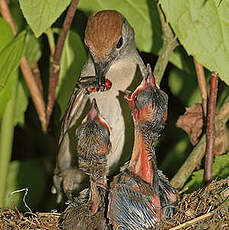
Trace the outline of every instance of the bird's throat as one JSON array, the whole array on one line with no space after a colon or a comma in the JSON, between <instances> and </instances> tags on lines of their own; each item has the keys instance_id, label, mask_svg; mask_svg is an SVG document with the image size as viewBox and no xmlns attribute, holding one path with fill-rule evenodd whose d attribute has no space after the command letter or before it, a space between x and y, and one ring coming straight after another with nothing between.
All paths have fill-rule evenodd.
<instances>
[{"instance_id":1,"label":"bird's throat","mask_svg":"<svg viewBox=\"0 0 229 230\"><path fill-rule=\"evenodd\" d=\"M154 173L153 171L155 167L154 166L155 163L150 150L152 149L152 147L148 145L143 136L141 132L137 131L135 131L135 140L134 144L133 153L130 162L130 167L131 171L137 175L142 179L147 182L153 185L153 181Z\"/></svg>"}]
</instances>

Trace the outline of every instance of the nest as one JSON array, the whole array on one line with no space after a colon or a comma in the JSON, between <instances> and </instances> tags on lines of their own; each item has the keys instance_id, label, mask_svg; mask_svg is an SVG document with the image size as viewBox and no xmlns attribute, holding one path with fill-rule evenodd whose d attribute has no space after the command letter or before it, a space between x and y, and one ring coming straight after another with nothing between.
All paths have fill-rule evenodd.
<instances>
[{"instance_id":1,"label":"nest","mask_svg":"<svg viewBox=\"0 0 229 230\"><path fill-rule=\"evenodd\" d=\"M184 194L181 200L180 200L177 213L169 220L162 224L158 228L159 230L166 229L176 230L189 229L187 230L198 229L202 230L207 229L229 229L229 177L219 181L215 181L205 188L196 191L190 194ZM15 210L4 208L0 208L0 229L3 230L61 230L59 227L59 222L61 214L57 213L29 213L21 214L17 209Z\"/></svg>"},{"instance_id":2,"label":"nest","mask_svg":"<svg viewBox=\"0 0 229 230\"><path fill-rule=\"evenodd\" d=\"M158 229L163 230L167 229L176 230L189 229L187 230L197 229L201 230L208 229L229 229L229 177L219 181L214 181L208 186L204 189L197 190L190 194L184 194L179 204L177 213L169 220L162 224Z\"/></svg>"}]
</instances>

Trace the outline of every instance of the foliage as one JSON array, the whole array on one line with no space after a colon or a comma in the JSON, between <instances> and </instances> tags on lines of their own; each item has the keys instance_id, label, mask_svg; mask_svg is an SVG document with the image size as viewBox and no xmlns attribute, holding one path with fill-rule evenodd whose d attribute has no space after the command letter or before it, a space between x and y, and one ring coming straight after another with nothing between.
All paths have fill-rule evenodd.
<instances>
[{"instance_id":1,"label":"foliage","mask_svg":"<svg viewBox=\"0 0 229 230\"><path fill-rule=\"evenodd\" d=\"M213 166L213 179L218 180L224 178L228 176L229 159L229 155L227 152L227 154L220 156L216 156L215 159ZM204 184L204 170L202 169L199 170L194 172L193 173L189 182L185 185L184 189L188 188L189 193L190 192L193 191L198 188L202 187Z\"/></svg>"},{"instance_id":2,"label":"foliage","mask_svg":"<svg viewBox=\"0 0 229 230\"><path fill-rule=\"evenodd\" d=\"M115 9L121 12L128 20L135 30L136 44L146 61L152 61L160 54L163 42L161 25L155 1L145 0L111 0L107 1L91 0L79 0L78 9L64 45L60 66L59 82L57 87L55 108L48 134L42 134L37 114L32 102L28 88L23 79L20 69L21 56L25 55L32 71L37 63L40 71L43 88L42 94L47 102L49 79L53 57L50 53L51 42L47 38L48 32L56 43L60 34L70 0L10 0L9 5L12 16L17 29L18 35L14 37L9 24L0 16L0 28L1 32L0 41L0 180L2 184L0 188L0 206L10 205L6 198L10 191L30 187L31 195L35 197L34 207L41 201L46 187L44 172L51 178L53 170L57 143L58 129L69 99L74 88L82 67L86 60L86 50L83 43L84 23L92 12L104 9ZM222 83L220 88L221 102L228 94L229 74L229 32L228 28L229 18L229 1L209 0L189 0L185 1L177 0L170 1L160 0L163 11L181 45L171 55L169 68L163 79L161 88L169 94L169 105L168 126L163 139L157 148L158 155L160 165L168 174L170 178L178 169L189 153L191 148L186 134L174 126L176 120L184 111L184 106L190 106L201 101L192 55L204 66L207 74L211 71L218 71L220 77L226 84ZM215 172L219 177L229 175L228 167L222 170L228 157L222 156L216 158L214 166ZM186 185L191 187L203 171L194 172L194 178ZM41 168L39 163L43 159L47 164ZM13 201L21 206L22 198ZM22 178L22 174L24 179L22 184ZM49 181L49 185L53 182Z\"/></svg>"},{"instance_id":3,"label":"foliage","mask_svg":"<svg viewBox=\"0 0 229 230\"><path fill-rule=\"evenodd\" d=\"M70 3L70 0L64 0L60 1L56 0L38 0L40 1L34 0L30 1L26 0L20 0L20 6L23 13L29 25L33 31L36 37L38 37L47 29L52 25Z\"/></svg>"}]
</instances>

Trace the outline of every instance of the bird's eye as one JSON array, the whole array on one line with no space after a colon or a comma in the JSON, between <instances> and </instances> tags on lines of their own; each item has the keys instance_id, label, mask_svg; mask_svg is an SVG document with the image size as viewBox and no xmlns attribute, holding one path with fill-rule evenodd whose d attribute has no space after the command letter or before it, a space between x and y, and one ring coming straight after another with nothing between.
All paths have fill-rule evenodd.
<instances>
[{"instance_id":1,"label":"bird's eye","mask_svg":"<svg viewBox=\"0 0 229 230\"><path fill-rule=\"evenodd\" d=\"M121 36L116 46L117 49L121 48L121 47L123 43L123 38Z\"/></svg>"}]
</instances>

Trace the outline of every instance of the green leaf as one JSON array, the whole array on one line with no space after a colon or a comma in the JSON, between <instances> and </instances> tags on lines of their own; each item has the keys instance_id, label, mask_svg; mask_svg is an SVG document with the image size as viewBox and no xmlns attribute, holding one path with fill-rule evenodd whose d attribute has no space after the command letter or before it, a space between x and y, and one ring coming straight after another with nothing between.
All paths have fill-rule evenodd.
<instances>
[{"instance_id":1,"label":"green leaf","mask_svg":"<svg viewBox=\"0 0 229 230\"><path fill-rule=\"evenodd\" d=\"M162 42L161 37L161 27L159 18L156 7L156 1L140 0L111 0L107 1L95 0L84 0L79 2L79 9L90 14L96 11L108 9L113 9L118 11L122 13L126 17L130 24L135 30L135 37L137 46L141 51L158 53L158 52L161 47Z\"/></svg>"},{"instance_id":2,"label":"green leaf","mask_svg":"<svg viewBox=\"0 0 229 230\"><path fill-rule=\"evenodd\" d=\"M77 33L70 31L69 32L67 39L66 39L63 51L61 61L61 67L60 78L59 83L57 89L57 102L59 105L61 109L61 117L62 117L65 111L66 107L67 104L73 91L81 71L82 67L86 60L87 56L86 51L84 48L83 43L81 39Z\"/></svg>"},{"instance_id":3,"label":"green leaf","mask_svg":"<svg viewBox=\"0 0 229 230\"><path fill-rule=\"evenodd\" d=\"M4 205L13 209L14 205L21 210L28 211L25 206L23 202L23 197L25 192L16 193L10 196L11 193L17 190L23 189L24 188L28 188L28 192L25 200L28 206L33 209L38 207L42 199L45 190L46 180L47 175L46 174L44 168L41 167L41 162L38 158L34 160L22 161L13 161L10 163L7 178L7 187L5 195L5 201Z\"/></svg>"},{"instance_id":4,"label":"green leaf","mask_svg":"<svg viewBox=\"0 0 229 230\"><path fill-rule=\"evenodd\" d=\"M32 68L34 67L34 63L38 61L40 59L41 55L41 51L40 44L38 40L34 35L32 32L30 33L28 33L26 37L26 42L25 55L30 66Z\"/></svg>"},{"instance_id":5,"label":"green leaf","mask_svg":"<svg viewBox=\"0 0 229 230\"><path fill-rule=\"evenodd\" d=\"M4 90L4 88L11 73L15 71L19 65L21 57L22 57L24 51L25 39L25 32L23 32L20 34L11 42L0 52L0 91Z\"/></svg>"},{"instance_id":6,"label":"green leaf","mask_svg":"<svg viewBox=\"0 0 229 230\"><path fill-rule=\"evenodd\" d=\"M28 91L25 85L24 86L24 81L21 79L19 79L17 90L16 101L15 107L16 106L15 110L14 121L14 125L16 126L18 124L23 125L24 123L24 114L27 108L28 104Z\"/></svg>"},{"instance_id":7,"label":"green leaf","mask_svg":"<svg viewBox=\"0 0 229 230\"><path fill-rule=\"evenodd\" d=\"M171 55L169 59L170 62L174 64L177 68L186 72L193 75L195 77L196 77L196 73L194 68L193 59L192 57L187 54L185 50L182 46L178 46Z\"/></svg>"},{"instance_id":8,"label":"green leaf","mask_svg":"<svg viewBox=\"0 0 229 230\"><path fill-rule=\"evenodd\" d=\"M22 9L23 14L34 33L36 37L39 37L46 29L50 27L63 12L69 4L72 1L68 0L19 0L21 9Z\"/></svg>"},{"instance_id":9,"label":"green leaf","mask_svg":"<svg viewBox=\"0 0 229 230\"><path fill-rule=\"evenodd\" d=\"M229 153L219 156L215 156L215 158L213 166L213 171L212 178L214 179L218 179L227 178L225 177L229 176ZM187 187L188 187L190 192L204 186L204 170L202 169L192 173L191 180L184 186Z\"/></svg>"},{"instance_id":10,"label":"green leaf","mask_svg":"<svg viewBox=\"0 0 229 230\"><path fill-rule=\"evenodd\" d=\"M200 91L198 87L197 77L186 72L178 69L177 68L173 68L170 72L169 77L169 82L168 82L172 93L176 96L183 102L186 107L189 107L197 103L201 103L201 100Z\"/></svg>"},{"instance_id":11,"label":"green leaf","mask_svg":"<svg viewBox=\"0 0 229 230\"><path fill-rule=\"evenodd\" d=\"M215 71L220 74L220 78L229 84L229 25L229 1L223 1L219 5L219 1L213 0L176 0L170 1L164 0L160 0L164 12L168 21L171 25L177 37L188 53L195 57L199 63L203 65L211 71Z\"/></svg>"},{"instance_id":12,"label":"green leaf","mask_svg":"<svg viewBox=\"0 0 229 230\"><path fill-rule=\"evenodd\" d=\"M186 136L179 137L179 135L177 135L178 140L177 141L168 152L162 162L159 168L163 170L164 171L168 172L167 175L171 175L170 176L175 174L181 165L184 160L187 156L186 156L188 152L187 150L190 142L186 134ZM173 167L170 166L172 165Z\"/></svg>"},{"instance_id":13,"label":"green leaf","mask_svg":"<svg viewBox=\"0 0 229 230\"><path fill-rule=\"evenodd\" d=\"M1 16L0 18L0 27L1 31L0 42L0 53L1 51L14 37L10 26Z\"/></svg>"},{"instance_id":14,"label":"green leaf","mask_svg":"<svg viewBox=\"0 0 229 230\"><path fill-rule=\"evenodd\" d=\"M4 198L6 185L7 180L6 179L7 174L8 170L8 166L11 156L11 152L13 140L14 128L14 123L15 107L16 99L17 83L17 79L16 77L12 87L12 96L8 102L5 109L0 125L0 179L1 183L0 190L0 206L3 206L4 202Z\"/></svg>"},{"instance_id":15,"label":"green leaf","mask_svg":"<svg viewBox=\"0 0 229 230\"><path fill-rule=\"evenodd\" d=\"M11 99L13 90L15 83L16 79L17 81L18 75L17 71L16 71L12 73L11 74L8 81L7 82L4 89L0 90L0 119L0 121L2 117L6 106L9 100Z\"/></svg>"},{"instance_id":16,"label":"green leaf","mask_svg":"<svg viewBox=\"0 0 229 230\"><path fill-rule=\"evenodd\" d=\"M8 101L10 100L12 92L12 87L15 82L15 78L17 77L17 73L13 72L9 77L9 79L6 84L4 90L0 88L0 121L2 117L2 116ZM0 43L0 52L13 40L14 36L11 29L9 24L3 19L0 16L0 26L1 30ZM1 64L1 60L0 62Z\"/></svg>"},{"instance_id":17,"label":"green leaf","mask_svg":"<svg viewBox=\"0 0 229 230\"><path fill-rule=\"evenodd\" d=\"M17 32L21 32L21 31L26 29L28 26L28 25L22 12L19 4L19 0L12 0L8 1L8 4L12 18L13 18L15 25L17 29Z\"/></svg>"}]
</instances>

